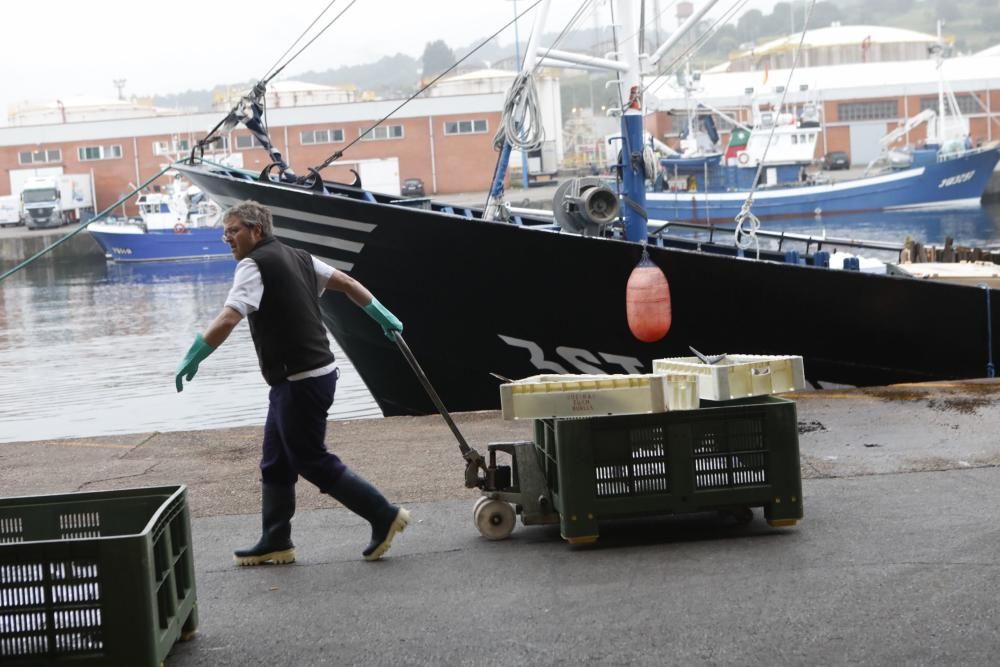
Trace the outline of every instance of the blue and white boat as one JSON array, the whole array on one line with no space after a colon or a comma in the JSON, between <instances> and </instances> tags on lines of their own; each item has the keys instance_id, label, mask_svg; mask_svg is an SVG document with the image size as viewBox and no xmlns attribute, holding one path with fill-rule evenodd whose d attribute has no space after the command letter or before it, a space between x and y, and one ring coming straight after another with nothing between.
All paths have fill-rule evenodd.
<instances>
[{"instance_id":1,"label":"blue and white boat","mask_svg":"<svg viewBox=\"0 0 1000 667\"><path fill-rule=\"evenodd\" d=\"M754 216L761 219L886 211L978 207L1000 157L1000 143L994 141L979 147L972 147L969 126L945 80L939 78L939 109L926 109L880 139L882 153L868 165L863 176L836 181L826 174L812 170L822 126L821 106L814 102L795 107L782 107L782 100L756 99L752 106L752 121L749 126L712 109L735 126L723 151L710 112L703 104L687 109L688 127L679 153L671 151L659 160L660 170L645 201L650 219L709 222L737 218L751 191ZM928 140L918 147L895 148L895 144L921 123L928 123ZM684 86L686 100L695 87L688 73ZM940 62L943 48L935 50Z\"/></svg>"},{"instance_id":2,"label":"blue and white boat","mask_svg":"<svg viewBox=\"0 0 1000 667\"><path fill-rule=\"evenodd\" d=\"M814 162L815 146L820 134L819 123L801 112L754 111L755 122L745 146L734 147L731 142L721 160L718 152L702 156L683 154L660 159L662 170L645 200L650 219L692 221L733 220L740 212L755 181L752 212L759 218L793 217L915 209L978 207L1000 157L1000 146L996 141L973 149L957 139L926 142L921 148L888 151L870 165L864 176L835 182L825 174L806 171ZM891 145L893 137L886 137L883 146Z\"/></svg>"},{"instance_id":3,"label":"blue and white boat","mask_svg":"<svg viewBox=\"0 0 1000 667\"><path fill-rule=\"evenodd\" d=\"M948 154L932 147L912 151L913 163L905 168L891 168L883 173L837 182L824 182L803 177L805 165L800 163L764 164L762 183L753 194L753 212L759 218L792 217L915 209L978 207L985 189L1000 158L1000 148L995 144ZM677 169L667 183L682 180L685 189L647 193L647 209L651 219L690 221L732 220L739 215L757 172L756 165L740 166L698 163L689 168L683 164L671 165ZM663 164L676 161L664 158Z\"/></svg>"},{"instance_id":4,"label":"blue and white boat","mask_svg":"<svg viewBox=\"0 0 1000 667\"><path fill-rule=\"evenodd\" d=\"M137 200L140 216L140 220L123 220L91 223L88 230L104 251L106 258L116 262L135 262L181 260L202 260L232 257L230 247L222 240L221 209L194 186L183 187L178 175L165 191L142 193Z\"/></svg>"}]
</instances>

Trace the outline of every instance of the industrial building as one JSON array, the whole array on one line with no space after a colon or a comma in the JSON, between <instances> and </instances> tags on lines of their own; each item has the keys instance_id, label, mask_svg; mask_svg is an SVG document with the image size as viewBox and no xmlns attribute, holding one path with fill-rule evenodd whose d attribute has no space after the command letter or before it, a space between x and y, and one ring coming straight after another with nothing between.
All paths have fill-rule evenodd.
<instances>
[{"instance_id":1,"label":"industrial building","mask_svg":"<svg viewBox=\"0 0 1000 667\"><path fill-rule=\"evenodd\" d=\"M358 141L322 174L330 180L353 182L352 170L374 177L362 180L365 187L396 194L406 178L421 178L428 194L488 190L496 161L493 140L499 126L504 99L515 72L487 70L447 78L428 93L395 110L403 100L364 100L351 89L288 81L273 82L267 97L267 121L272 142L296 173L303 174L352 141ZM188 155L193 145L221 120L224 112L183 113L125 100L69 100L40 105L25 105L11 110L11 126L0 128L0 195L15 194L28 177L62 174L89 174L94 185L95 208L100 211L174 161ZM546 126L546 143L528 158L529 173L556 172L562 157L562 128L558 77L544 73L536 78L541 112ZM253 170L263 169L270 161L249 131L241 127L232 130L208 157ZM362 138L364 132L390 113L391 117ZM130 203L120 214L132 215L137 212ZM520 157L515 151L511 164L520 169Z\"/></svg>"},{"instance_id":2,"label":"industrial building","mask_svg":"<svg viewBox=\"0 0 1000 667\"><path fill-rule=\"evenodd\" d=\"M18 184L31 175L87 173L92 176L97 211L114 203L120 196L159 172L167 163L187 155L196 142L221 120L219 112L96 120L0 128L0 195L15 193ZM349 168L358 169L362 161L394 160L399 179L422 178L429 192L455 192L487 189L495 158L490 145L500 119L503 96L496 94L416 99L352 147L346 156L323 173L327 179L353 181ZM397 106L398 100L274 108L268 111L269 134L278 149L297 173L304 173L353 140ZM247 130L240 128L230 132L214 159L227 158L232 164L254 170L266 167L270 159ZM136 214L135 208L126 208L125 214Z\"/></svg>"}]
</instances>

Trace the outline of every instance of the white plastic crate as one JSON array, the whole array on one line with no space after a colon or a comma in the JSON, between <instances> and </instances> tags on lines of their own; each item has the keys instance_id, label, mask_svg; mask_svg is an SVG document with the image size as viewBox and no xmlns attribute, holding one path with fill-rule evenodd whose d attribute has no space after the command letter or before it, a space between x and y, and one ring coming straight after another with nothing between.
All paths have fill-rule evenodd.
<instances>
[{"instance_id":1,"label":"white plastic crate","mask_svg":"<svg viewBox=\"0 0 1000 667\"><path fill-rule=\"evenodd\" d=\"M515 419L613 415L660 412L698 408L698 381L695 375L632 374L628 375L540 375L530 377L500 386L502 417L507 420Z\"/></svg>"},{"instance_id":2,"label":"white plastic crate","mask_svg":"<svg viewBox=\"0 0 1000 667\"><path fill-rule=\"evenodd\" d=\"M696 375L698 379L698 394L701 399L719 401L789 392L806 389L802 356L780 356L729 354L716 364L708 365L696 357L683 357L653 360L654 373L670 374L679 373Z\"/></svg>"}]
</instances>

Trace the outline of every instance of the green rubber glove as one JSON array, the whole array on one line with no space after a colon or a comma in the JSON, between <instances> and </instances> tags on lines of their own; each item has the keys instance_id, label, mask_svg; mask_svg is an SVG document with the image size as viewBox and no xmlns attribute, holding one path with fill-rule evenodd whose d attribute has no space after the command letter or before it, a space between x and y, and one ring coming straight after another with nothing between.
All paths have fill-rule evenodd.
<instances>
[{"instance_id":1,"label":"green rubber glove","mask_svg":"<svg viewBox=\"0 0 1000 667\"><path fill-rule=\"evenodd\" d=\"M403 325L400 320L381 304L377 299L373 298L369 304L363 307L363 310L382 327L384 333L390 340L395 341L394 332L402 333L403 329Z\"/></svg>"},{"instance_id":2,"label":"green rubber glove","mask_svg":"<svg viewBox=\"0 0 1000 667\"><path fill-rule=\"evenodd\" d=\"M204 339L201 334L198 334L194 342L189 349L177 369L175 380L177 392L183 391L183 384L182 377L186 377L187 381L191 381L195 375L199 367L200 362L209 356L216 348L207 343Z\"/></svg>"}]
</instances>

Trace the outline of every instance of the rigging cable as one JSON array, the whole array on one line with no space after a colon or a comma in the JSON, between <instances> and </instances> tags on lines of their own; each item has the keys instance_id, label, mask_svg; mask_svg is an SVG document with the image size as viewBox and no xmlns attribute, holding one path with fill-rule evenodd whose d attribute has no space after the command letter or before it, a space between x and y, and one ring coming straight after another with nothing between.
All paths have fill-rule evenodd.
<instances>
[{"instance_id":1,"label":"rigging cable","mask_svg":"<svg viewBox=\"0 0 1000 667\"><path fill-rule=\"evenodd\" d=\"M544 129L533 76L540 64L559 43L583 14L585 9L594 0L584 0L566 25L542 56L538 58L530 70L524 68L525 63L518 63L522 66L509 91L502 108L500 125L493 141L494 149L499 153L490 182L495 184L504 158L504 143L523 152L538 149L544 137ZM484 209L484 215L490 213L491 201L499 202L503 194L502 180L496 193L491 186ZM534 33L535 26L533 26L527 44L531 43ZM523 12L514 19L515 23L526 12Z\"/></svg>"},{"instance_id":2,"label":"rigging cable","mask_svg":"<svg viewBox=\"0 0 1000 667\"><path fill-rule=\"evenodd\" d=\"M336 0L331 1L267 71L264 78L254 85L250 93L240 98L225 117L216 124L192 149L190 159L193 160L195 152L199 150L204 154L204 147L221 139L221 131L226 133L246 118L246 107L252 104L254 97L261 97L262 103L261 125L266 132L266 123L263 112L266 102L264 92L267 84L321 35L351 7L356 0L351 0L350 4L328 23L312 40L276 71L271 73L281 60L301 41L304 36L334 4Z\"/></svg>"},{"instance_id":3,"label":"rigging cable","mask_svg":"<svg viewBox=\"0 0 1000 667\"><path fill-rule=\"evenodd\" d=\"M148 185L172 168L176 165L185 161L179 159L177 162L168 164L153 176L143 182L129 193L122 195L119 199L92 218L80 223L75 229L15 266L0 275L0 282L32 263L82 231L89 225L102 219L112 212L118 206L123 204Z\"/></svg>"},{"instance_id":4,"label":"rigging cable","mask_svg":"<svg viewBox=\"0 0 1000 667\"><path fill-rule=\"evenodd\" d=\"M500 125L494 139L494 150L501 150L505 141L513 148L524 151L536 150L544 138L544 130L533 75L550 51L554 49L583 14L585 9L594 0L585 0L576 11L567 24L541 57L528 69L522 68L511 87L503 106Z\"/></svg>"},{"instance_id":5,"label":"rigging cable","mask_svg":"<svg viewBox=\"0 0 1000 667\"><path fill-rule=\"evenodd\" d=\"M286 62L269 76L262 81L265 86L268 83L300 55L307 48L338 20L342 17L344 13L350 9L357 0L350 0L349 4L343 9L329 22ZM336 0L332 0L330 4L321 12L313 22L293 44L288 50L290 50L301 40L303 35L319 20L319 17L326 13ZM277 60L280 62L281 58Z\"/></svg>"},{"instance_id":6,"label":"rigging cable","mask_svg":"<svg viewBox=\"0 0 1000 667\"><path fill-rule=\"evenodd\" d=\"M735 243L741 250L745 250L755 246L756 258L759 259L760 244L756 234L760 224L759 219L752 213L753 197L763 171L764 164L778 124L775 118L753 179L750 190L739 212L735 218L736 228L734 232ZM783 109L788 91L791 85L791 80L797 66L804 42L812 12L817 0L812 0L806 15L802 31L779 103L778 110Z\"/></svg>"},{"instance_id":7,"label":"rigging cable","mask_svg":"<svg viewBox=\"0 0 1000 667\"><path fill-rule=\"evenodd\" d=\"M457 67L463 62L494 39L522 16L536 7L543 0L536 0L533 4L487 38L452 65L434 78L384 116L362 132L342 149L338 150L316 167L309 169L316 174L327 167L339 158L356 143L364 138L373 130L391 117L407 104L431 87L438 81Z\"/></svg>"},{"instance_id":8,"label":"rigging cable","mask_svg":"<svg viewBox=\"0 0 1000 667\"><path fill-rule=\"evenodd\" d=\"M665 66L660 69L670 71L682 61L691 57L705 44L721 25L728 23L736 13L748 4L749 0L739 0L710 25L708 29ZM670 74L660 74L652 79L650 83L642 89L643 96L647 91L655 95L670 79ZM649 90L653 85L657 86L651 91Z\"/></svg>"}]
</instances>

